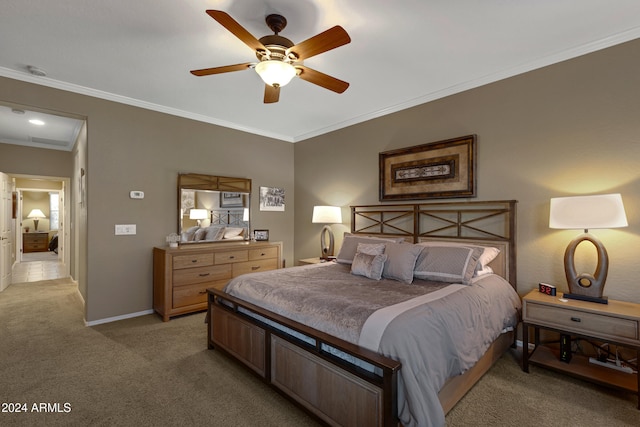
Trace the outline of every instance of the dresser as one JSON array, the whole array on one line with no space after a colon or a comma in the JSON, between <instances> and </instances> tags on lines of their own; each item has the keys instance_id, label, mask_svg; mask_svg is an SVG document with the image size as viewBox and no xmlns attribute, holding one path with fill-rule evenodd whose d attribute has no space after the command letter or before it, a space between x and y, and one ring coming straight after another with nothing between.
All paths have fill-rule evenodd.
<instances>
[{"instance_id":1,"label":"dresser","mask_svg":"<svg viewBox=\"0 0 640 427\"><path fill-rule=\"evenodd\" d=\"M206 288L215 288L222 289L230 279L246 273L273 270L282 267L282 242L234 242L191 245L185 245L177 248L157 247L153 248L153 306L155 311L162 316L164 322L174 316L208 309Z\"/></svg>"},{"instance_id":2,"label":"dresser","mask_svg":"<svg viewBox=\"0 0 640 427\"><path fill-rule=\"evenodd\" d=\"M49 236L48 232L28 232L23 234L23 253L40 252L44 252L48 251Z\"/></svg>"},{"instance_id":3,"label":"dresser","mask_svg":"<svg viewBox=\"0 0 640 427\"><path fill-rule=\"evenodd\" d=\"M541 340L540 333L541 329L554 331L574 339L585 339L627 347L635 352L636 358L640 356L640 304L611 300L606 304L601 304L576 300L564 299L558 296L552 296L533 290L523 298L523 371L528 372L530 364L544 367L598 383L633 392L639 397L638 408L640 410L640 376L636 373L630 373L603 366L580 354L575 354L569 349L563 360L563 350L552 347ZM534 328L534 350L529 352L529 328Z\"/></svg>"}]
</instances>

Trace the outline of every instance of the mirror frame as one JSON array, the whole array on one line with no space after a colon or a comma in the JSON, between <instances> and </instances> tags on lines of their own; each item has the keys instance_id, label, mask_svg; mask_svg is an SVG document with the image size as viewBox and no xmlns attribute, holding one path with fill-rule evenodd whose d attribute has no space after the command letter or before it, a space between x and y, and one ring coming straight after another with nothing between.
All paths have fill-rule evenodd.
<instances>
[{"instance_id":1,"label":"mirror frame","mask_svg":"<svg viewBox=\"0 0 640 427\"><path fill-rule=\"evenodd\" d=\"M252 184L251 179L245 178L229 177L190 173L182 173L178 175L177 196L178 218L178 235L181 236L183 215L182 208L182 190L205 191L212 191L242 193L247 195L247 207L249 210L249 220L247 220L247 233L250 233L250 218L251 196L251 190ZM181 239L180 244L216 243L221 241L207 241L207 240L188 242L183 242ZM248 239L251 236L244 236Z\"/></svg>"}]
</instances>

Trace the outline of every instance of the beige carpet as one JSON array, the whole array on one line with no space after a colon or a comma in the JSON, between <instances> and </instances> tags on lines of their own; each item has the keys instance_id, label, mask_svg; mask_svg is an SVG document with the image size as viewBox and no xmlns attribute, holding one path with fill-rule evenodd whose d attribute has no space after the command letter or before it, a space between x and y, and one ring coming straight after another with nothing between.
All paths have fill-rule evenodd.
<instances>
[{"instance_id":1,"label":"beige carpet","mask_svg":"<svg viewBox=\"0 0 640 427\"><path fill-rule=\"evenodd\" d=\"M207 350L204 313L180 317L164 324L156 314L92 327L84 327L81 303L75 286L64 279L12 285L0 294L0 403L26 403L27 413L0 413L0 426L134 426L184 425L197 426L310 426L318 424L292 404L219 352ZM511 354L507 354L455 408L447 417L447 426L639 426L640 417L635 396L629 393L618 393L533 367L530 374L523 373ZM34 412L40 403L62 412Z\"/></svg>"}]
</instances>

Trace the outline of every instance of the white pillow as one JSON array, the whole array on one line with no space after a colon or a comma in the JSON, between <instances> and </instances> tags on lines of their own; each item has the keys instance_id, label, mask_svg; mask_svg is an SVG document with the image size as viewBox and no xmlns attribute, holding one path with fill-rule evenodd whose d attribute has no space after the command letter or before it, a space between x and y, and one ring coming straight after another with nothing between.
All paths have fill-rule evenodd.
<instances>
[{"instance_id":1,"label":"white pillow","mask_svg":"<svg viewBox=\"0 0 640 427\"><path fill-rule=\"evenodd\" d=\"M227 239L242 235L244 228L226 227L224 233L224 239Z\"/></svg>"},{"instance_id":2,"label":"white pillow","mask_svg":"<svg viewBox=\"0 0 640 427\"><path fill-rule=\"evenodd\" d=\"M494 273L494 271L490 266L486 266L483 268L479 268L480 264L478 262L478 267L476 267L475 277L478 277L483 275L490 274Z\"/></svg>"}]
</instances>

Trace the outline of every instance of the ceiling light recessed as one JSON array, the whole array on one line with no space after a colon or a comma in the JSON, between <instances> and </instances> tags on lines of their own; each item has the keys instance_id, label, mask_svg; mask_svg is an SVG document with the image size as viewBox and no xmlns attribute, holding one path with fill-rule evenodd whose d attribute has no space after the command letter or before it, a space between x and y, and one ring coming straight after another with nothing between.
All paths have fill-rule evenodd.
<instances>
[{"instance_id":1,"label":"ceiling light recessed","mask_svg":"<svg viewBox=\"0 0 640 427\"><path fill-rule=\"evenodd\" d=\"M45 124L45 122L41 120L37 119L30 119L29 122L30 123L34 125L41 126Z\"/></svg>"},{"instance_id":2,"label":"ceiling light recessed","mask_svg":"<svg viewBox=\"0 0 640 427\"><path fill-rule=\"evenodd\" d=\"M41 77L45 77L47 75L45 71L37 67L30 65L28 66L27 67L27 71L31 74L35 76Z\"/></svg>"}]
</instances>

